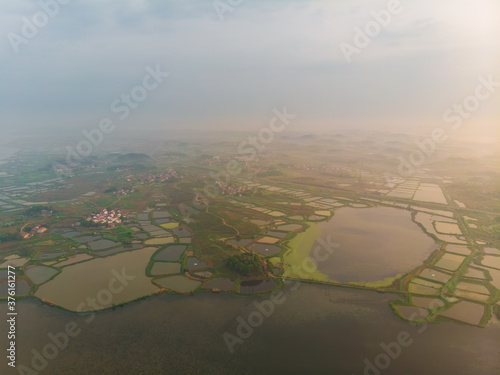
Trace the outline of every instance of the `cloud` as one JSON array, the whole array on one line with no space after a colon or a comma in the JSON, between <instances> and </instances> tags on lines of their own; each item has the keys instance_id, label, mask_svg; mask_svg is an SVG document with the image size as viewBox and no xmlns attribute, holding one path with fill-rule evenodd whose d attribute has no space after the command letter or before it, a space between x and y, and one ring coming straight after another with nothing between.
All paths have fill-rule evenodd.
<instances>
[{"instance_id":1,"label":"cloud","mask_svg":"<svg viewBox=\"0 0 500 375\"><path fill-rule=\"evenodd\" d=\"M50 126L72 127L77 130L93 126L93 121L106 114L112 101L135 85L142 77L146 66L159 63L172 74L166 85L152 95L131 118L128 126L202 127L215 126L230 128L261 127L260 121L276 106L292 105L310 127L347 122L376 126L389 120L399 124L440 121L441 112L471 89L478 75L496 74L500 77L498 47L500 28L500 6L492 0L484 0L480 5L462 0L445 0L437 4L429 0L414 2L401 0L404 9L349 65L339 49L339 42L352 41L355 27L362 28L372 18L371 11L385 9L388 1L263 1L244 1L220 21L211 1L189 0L179 2L93 0L82 2L71 1L15 55L5 36L0 46L0 130L14 122L21 127ZM0 33L21 32L22 17L30 18L40 7L28 0L6 4L0 16ZM498 113L487 107L484 116L498 119Z\"/></svg>"}]
</instances>

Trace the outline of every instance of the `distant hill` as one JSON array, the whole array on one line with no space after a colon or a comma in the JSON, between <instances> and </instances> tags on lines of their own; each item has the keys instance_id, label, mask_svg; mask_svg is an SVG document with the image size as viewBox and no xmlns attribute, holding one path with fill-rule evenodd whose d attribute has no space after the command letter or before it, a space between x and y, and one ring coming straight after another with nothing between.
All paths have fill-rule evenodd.
<instances>
[{"instance_id":1,"label":"distant hill","mask_svg":"<svg viewBox=\"0 0 500 375\"><path fill-rule=\"evenodd\" d=\"M125 154L114 153L108 154L105 158L110 162L114 164L129 165L148 162L152 160L148 155L141 153L129 153Z\"/></svg>"},{"instance_id":2,"label":"distant hill","mask_svg":"<svg viewBox=\"0 0 500 375\"><path fill-rule=\"evenodd\" d=\"M142 162L140 163L146 162L151 160L151 159L148 155L140 153L127 153L129 154L122 155L118 157L117 161L122 162L120 163L135 162L133 163Z\"/></svg>"}]
</instances>

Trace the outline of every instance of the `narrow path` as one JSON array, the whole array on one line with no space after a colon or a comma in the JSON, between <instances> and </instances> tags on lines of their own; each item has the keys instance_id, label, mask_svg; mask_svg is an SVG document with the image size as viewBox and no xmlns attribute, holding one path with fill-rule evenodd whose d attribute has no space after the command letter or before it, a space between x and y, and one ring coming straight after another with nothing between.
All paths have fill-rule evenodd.
<instances>
[{"instance_id":1,"label":"narrow path","mask_svg":"<svg viewBox=\"0 0 500 375\"><path fill-rule=\"evenodd\" d=\"M222 221L222 224L228 227L233 229L236 233L236 235L228 238L230 239L234 238L239 235L240 235L240 233L238 229L231 225L226 222L225 219L211 212L209 212L209 206L207 202L202 201L198 200L198 196L197 198L197 202L204 204L206 209L205 212L216 217Z\"/></svg>"}]
</instances>

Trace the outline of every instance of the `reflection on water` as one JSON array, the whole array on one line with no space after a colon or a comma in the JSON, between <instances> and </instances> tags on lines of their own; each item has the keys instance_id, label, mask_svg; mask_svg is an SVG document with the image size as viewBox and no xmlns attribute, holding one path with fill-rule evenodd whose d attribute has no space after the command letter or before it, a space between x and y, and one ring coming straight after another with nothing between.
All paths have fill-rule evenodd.
<instances>
[{"instance_id":1,"label":"reflection on water","mask_svg":"<svg viewBox=\"0 0 500 375\"><path fill-rule=\"evenodd\" d=\"M272 290L277 287L277 283L273 280L251 280L247 281L242 281L240 284L240 293L255 293L264 292Z\"/></svg>"},{"instance_id":2,"label":"reflection on water","mask_svg":"<svg viewBox=\"0 0 500 375\"><path fill-rule=\"evenodd\" d=\"M366 291L308 285L301 285L298 290L286 292L283 304L275 306L275 312L241 344L235 345L235 354L230 354L222 337L225 331L236 335L238 317L245 319L257 309L253 302L267 299L219 294L199 294L192 296L160 295L116 309L98 313L93 321L86 323L86 317L44 306L33 300L19 302L18 343L18 364L30 365L32 348L40 351L48 341L47 333L61 331L69 321L75 321L81 329L80 335L70 341L70 345L57 356L41 374L61 375L116 374L215 374L219 375L252 374L363 374L365 358L372 361L382 350L380 344L394 342L402 331L408 332L412 342L383 374L422 374L487 375L496 374L500 364L498 356L500 325L495 319L484 329L451 323L431 324L420 334L414 326L394 316L387 301L395 296ZM1 374L10 375L18 373L3 365ZM0 337L5 337L7 325L1 324Z\"/></svg>"},{"instance_id":3,"label":"reflection on water","mask_svg":"<svg viewBox=\"0 0 500 375\"><path fill-rule=\"evenodd\" d=\"M360 209L346 207L338 210L333 218L327 222L319 223L322 232L321 239L329 235L341 245L329 258L322 262L318 262L318 270L327 275L333 280L341 282L376 281L395 276L401 273L407 272L418 266L427 259L433 250L437 247L434 241L428 236L412 221L410 212L405 210L383 207Z\"/></svg>"},{"instance_id":4,"label":"reflection on water","mask_svg":"<svg viewBox=\"0 0 500 375\"><path fill-rule=\"evenodd\" d=\"M151 283L151 279L145 275L145 270L151 257L157 248L145 248L104 258L96 259L65 267L59 275L39 288L35 294L39 298L47 300L72 311L78 311L78 307L83 303L85 311L95 309L88 301L97 298L99 308L110 307L114 304L124 303L156 292L158 288Z\"/></svg>"}]
</instances>

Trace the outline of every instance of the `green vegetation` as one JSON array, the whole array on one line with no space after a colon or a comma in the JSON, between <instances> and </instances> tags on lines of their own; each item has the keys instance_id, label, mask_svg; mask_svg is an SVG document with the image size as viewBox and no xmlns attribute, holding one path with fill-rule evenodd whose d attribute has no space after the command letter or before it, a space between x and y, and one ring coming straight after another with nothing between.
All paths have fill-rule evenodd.
<instances>
[{"instance_id":1,"label":"green vegetation","mask_svg":"<svg viewBox=\"0 0 500 375\"><path fill-rule=\"evenodd\" d=\"M126 227L121 226L117 228L112 230L108 230L106 229L99 232L100 233L101 233L103 238L118 242L120 242L126 245L131 243L133 239L133 231Z\"/></svg>"},{"instance_id":2,"label":"green vegetation","mask_svg":"<svg viewBox=\"0 0 500 375\"><path fill-rule=\"evenodd\" d=\"M376 289L377 288L386 288L391 286L394 282L398 280L404 276L404 274L399 274L394 277L389 277L382 280L370 282L351 282L348 284L354 285L358 285Z\"/></svg>"},{"instance_id":3,"label":"green vegetation","mask_svg":"<svg viewBox=\"0 0 500 375\"><path fill-rule=\"evenodd\" d=\"M85 218L81 218L79 221L79 222L82 227L89 228L96 228L104 226L106 224L95 223L91 220L86 220Z\"/></svg>"},{"instance_id":4,"label":"green vegetation","mask_svg":"<svg viewBox=\"0 0 500 375\"><path fill-rule=\"evenodd\" d=\"M105 194L109 194L114 193L118 190L117 187L113 186L109 188L104 191Z\"/></svg>"},{"instance_id":5,"label":"green vegetation","mask_svg":"<svg viewBox=\"0 0 500 375\"><path fill-rule=\"evenodd\" d=\"M25 215L23 216L31 217L38 216L42 214L42 211L52 211L52 208L47 206L40 205L36 205L32 207L25 210L23 214Z\"/></svg>"},{"instance_id":6,"label":"green vegetation","mask_svg":"<svg viewBox=\"0 0 500 375\"><path fill-rule=\"evenodd\" d=\"M229 257L226 261L226 266L232 270L244 276L257 275L263 274L264 270L261 261L259 257L248 253L243 253L245 254L240 254Z\"/></svg>"},{"instance_id":7,"label":"green vegetation","mask_svg":"<svg viewBox=\"0 0 500 375\"><path fill-rule=\"evenodd\" d=\"M274 169L273 169L266 171L257 173L256 177L263 177L278 176L282 176L283 174L280 170Z\"/></svg>"},{"instance_id":8,"label":"green vegetation","mask_svg":"<svg viewBox=\"0 0 500 375\"><path fill-rule=\"evenodd\" d=\"M186 270L187 258L194 256L207 263L204 272L211 272L207 278L228 278L236 281L235 292L242 280L266 278L262 259L267 259L268 270L281 277L317 283L406 294L407 300L396 313L405 315L414 307L411 298L420 291L455 294L459 282L486 287L491 294L483 305L494 306L499 300L497 272L483 272L489 280L469 281L473 277L465 275L470 267L482 262L483 247L500 247L500 202L497 189L486 179L463 181L463 172L446 171L453 183L446 183L443 190L450 203L456 198L467 206L455 211L455 217L469 244L476 242L484 245L475 247L455 272L442 271L455 275L445 284L435 283L434 289L413 282L421 264L417 264L406 275L400 274L380 280L367 282L360 276L357 282L337 282L313 267L311 248L321 232L322 225L307 222L306 218L318 211L334 212L343 204L352 206L363 201L370 206L392 206L443 210L452 209L433 203L416 204L412 200L378 193L385 190L388 180L377 177L386 167L377 164L376 154L358 162L345 162L353 144L340 137L335 141L308 136L300 139L304 147L289 149L286 143L277 148L272 158L263 156L248 160L240 173L224 182L229 195L219 194L208 196L204 189L213 182L211 175L221 173L232 157L227 151L227 145L216 143L206 149L175 141L165 143L165 149L156 151L153 159L143 153L115 153L89 159L59 173L56 180L48 155L28 153L14 164L9 162L0 167L0 172L6 172L0 182L1 187L20 186L6 192L0 203L0 226L11 233L0 233L1 257L14 254L32 259L19 269L20 275L31 266L44 263L51 266L63 257L43 258L42 254L65 253L64 258L81 254L90 254L107 263L115 255L114 251L144 256L149 262L145 275L149 277L155 257L136 250L139 246L156 247L156 253L181 265L188 278L198 278L197 272ZM281 256L241 253L251 244L235 245L234 240L259 240L272 230L285 231L277 246L282 247ZM81 219L104 207L121 210L127 218L123 225L109 226ZM84 235L116 242L115 246L101 253L90 249L87 244L79 241ZM20 241L17 234L21 227L26 231L38 224L48 227L48 231ZM170 211L171 219L155 218L153 214L146 215L151 225L147 225L135 215L152 211ZM163 173L166 168L174 168L182 178L158 182L154 174ZM444 267L438 261L441 253L437 251L423 265L434 270ZM51 202L57 212L50 216L51 208L41 203L32 207L19 203L21 199L25 202ZM182 284L187 279L166 277L164 287L177 280ZM242 196L229 191L247 185L249 190L242 189ZM457 301L475 297L474 291L465 296L457 296ZM388 249L376 254L377 260L387 256ZM445 245L445 241L430 233L438 244ZM296 224L298 228L284 228L284 224ZM128 191L123 195L114 194L121 189ZM163 278L167 273L157 273L154 277ZM174 246L182 246L181 252L174 251ZM278 211L282 216L274 216L271 211ZM416 222L424 231L426 225ZM483 259L492 262L493 255ZM320 269L329 272L326 264ZM184 227L193 235L185 234ZM126 225L133 222L132 230ZM197 191L200 197L194 200Z\"/></svg>"},{"instance_id":9,"label":"green vegetation","mask_svg":"<svg viewBox=\"0 0 500 375\"><path fill-rule=\"evenodd\" d=\"M496 305L494 306L493 307L493 313L495 313L495 314L498 320L499 318L500 320L500 306Z\"/></svg>"},{"instance_id":10,"label":"green vegetation","mask_svg":"<svg viewBox=\"0 0 500 375\"><path fill-rule=\"evenodd\" d=\"M286 253L284 257L285 272L284 277L291 277L302 278L303 274L298 274L295 270L296 268L301 269L303 264L310 256L310 252L316 239L321 235L321 230L318 224L310 223L310 228L305 231L298 234L290 241L288 245L291 250ZM322 281L328 281L328 276L317 270L314 265L314 271L308 273L308 279Z\"/></svg>"},{"instance_id":11,"label":"green vegetation","mask_svg":"<svg viewBox=\"0 0 500 375\"><path fill-rule=\"evenodd\" d=\"M20 239L20 238L17 233L0 233L0 243L2 243L10 241L15 241Z\"/></svg>"}]
</instances>

